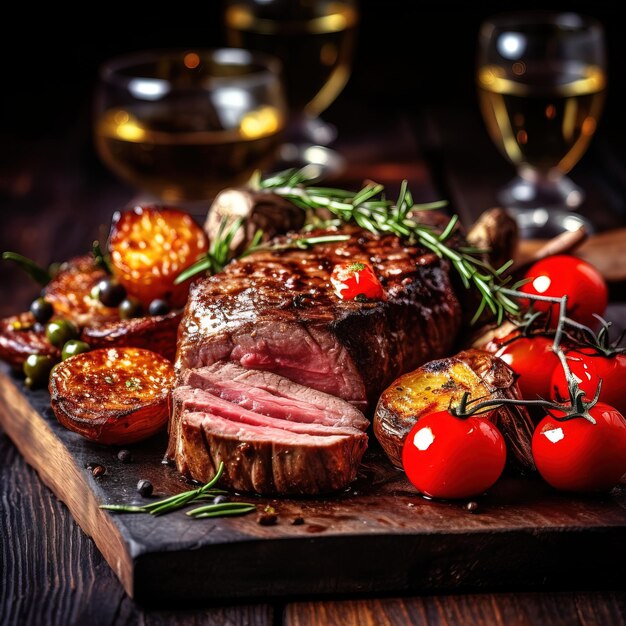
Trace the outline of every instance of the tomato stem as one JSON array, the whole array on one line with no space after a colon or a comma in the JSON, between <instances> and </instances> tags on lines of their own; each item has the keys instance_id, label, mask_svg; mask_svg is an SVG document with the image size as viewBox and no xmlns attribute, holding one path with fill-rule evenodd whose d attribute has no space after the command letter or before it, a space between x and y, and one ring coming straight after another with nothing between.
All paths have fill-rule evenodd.
<instances>
[{"instance_id":1,"label":"tomato stem","mask_svg":"<svg viewBox=\"0 0 626 626\"><path fill-rule=\"evenodd\" d=\"M580 388L577 379L573 376L565 354L561 346L561 342L567 325L590 333L595 337L592 330L576 322L567 317L567 306L568 298L566 294L559 298L524 293L513 289L499 288L506 295L514 298L541 301L559 305L559 313L557 325L554 335L552 349L559 360L564 372L567 383L569 395L569 404L563 404L541 398L534 400L525 400L513 398L469 401L469 392L464 393L457 407L450 407L450 412L457 417L464 418L468 417L486 409L501 406L507 404L521 406L540 406L555 419L563 421L579 417L586 419L592 424L596 424L596 420L590 415L589 410L598 402L602 381L599 384L594 397L591 401L584 401L585 394ZM527 327L537 319L537 314L531 314L525 325ZM554 410L564 412L564 416L557 416L550 412Z\"/></svg>"}]
</instances>

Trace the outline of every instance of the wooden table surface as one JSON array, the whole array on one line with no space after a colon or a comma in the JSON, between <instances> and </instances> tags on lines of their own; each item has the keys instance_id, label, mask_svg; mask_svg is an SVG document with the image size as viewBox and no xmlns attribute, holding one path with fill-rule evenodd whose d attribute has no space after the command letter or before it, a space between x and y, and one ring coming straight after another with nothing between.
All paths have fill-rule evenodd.
<instances>
[{"instance_id":1,"label":"wooden table surface","mask_svg":"<svg viewBox=\"0 0 626 626\"><path fill-rule=\"evenodd\" d=\"M495 593L385 597L288 598L267 604L221 603L210 606L146 610L131 600L93 543L74 522L65 506L52 495L26 463L6 435L0 430L0 625L228 624L242 624L306 626L316 624L367 625L442 624L565 625L626 624L626 591L622 588L599 590L587 579L581 562L580 583L575 589L546 589L540 593L513 589ZM126 205L133 192L117 182L100 167L79 128L76 135L28 145L13 146L15 158L0 171L0 250L13 249L46 263L86 251L114 210ZM416 123L399 116L378 123L377 134L359 138L347 125L340 147L351 166L341 176L347 184L369 177L392 185L406 176L418 200L434 200L446 193L466 220L493 203L494 190L510 174L488 148L482 169L472 160L472 176L466 174L457 149L448 149L449 138L444 131L430 142L424 140L423 128L439 120ZM5 264L0 264L0 316L25 308L34 295L34 288ZM614 205L614 210L603 218L612 224L619 223L621 207ZM488 176L491 159L500 179ZM595 180L593 169L584 180Z\"/></svg>"}]
</instances>

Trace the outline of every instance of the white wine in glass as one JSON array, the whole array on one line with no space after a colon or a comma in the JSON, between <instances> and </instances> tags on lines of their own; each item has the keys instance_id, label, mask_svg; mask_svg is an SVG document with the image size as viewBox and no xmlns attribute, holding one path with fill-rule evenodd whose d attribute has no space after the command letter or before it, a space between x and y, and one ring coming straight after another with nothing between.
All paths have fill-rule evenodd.
<instances>
[{"instance_id":1,"label":"white wine in glass","mask_svg":"<svg viewBox=\"0 0 626 626\"><path fill-rule=\"evenodd\" d=\"M286 109L280 76L280 65L275 59L243 50L219 49L190 51L144 52L110 60L101 69L95 101L95 143L102 161L122 179L134 186L144 196L160 201L191 202L209 200L223 187L245 183L254 171L271 163L286 121Z\"/></svg>"},{"instance_id":2,"label":"white wine in glass","mask_svg":"<svg viewBox=\"0 0 626 626\"><path fill-rule=\"evenodd\" d=\"M227 0L225 10L225 21L228 45L269 53L281 59L288 106L294 123L301 125L318 119L319 115L333 103L348 81L351 71L358 14L357 3L353 0Z\"/></svg>"},{"instance_id":3,"label":"white wine in glass","mask_svg":"<svg viewBox=\"0 0 626 626\"><path fill-rule=\"evenodd\" d=\"M502 14L486 20L480 30L478 53L477 82L481 111L490 137L501 152L517 168L518 176L499 193L499 200L504 206L514 209L553 209L570 210L579 207L584 198L584 192L567 175L585 153L596 130L603 108L606 90L605 47L602 26L595 20L571 13L526 12Z\"/></svg>"}]
</instances>

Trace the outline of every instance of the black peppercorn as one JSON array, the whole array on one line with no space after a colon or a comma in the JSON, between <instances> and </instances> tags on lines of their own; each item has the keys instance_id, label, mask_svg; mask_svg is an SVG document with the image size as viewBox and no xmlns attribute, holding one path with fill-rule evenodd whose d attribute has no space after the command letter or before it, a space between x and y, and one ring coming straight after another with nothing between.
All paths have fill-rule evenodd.
<instances>
[{"instance_id":1,"label":"black peppercorn","mask_svg":"<svg viewBox=\"0 0 626 626\"><path fill-rule=\"evenodd\" d=\"M145 479L140 479L137 484L137 489L138 493L144 497L152 496L153 491L153 486L151 482Z\"/></svg>"},{"instance_id":2,"label":"black peppercorn","mask_svg":"<svg viewBox=\"0 0 626 626\"><path fill-rule=\"evenodd\" d=\"M292 522L292 525L303 525L304 523L304 518L300 516L296 517L295 517Z\"/></svg>"},{"instance_id":3,"label":"black peppercorn","mask_svg":"<svg viewBox=\"0 0 626 626\"><path fill-rule=\"evenodd\" d=\"M117 456L118 460L122 462L123 463L130 463L132 460L132 455L129 449L123 449L118 452Z\"/></svg>"}]
</instances>

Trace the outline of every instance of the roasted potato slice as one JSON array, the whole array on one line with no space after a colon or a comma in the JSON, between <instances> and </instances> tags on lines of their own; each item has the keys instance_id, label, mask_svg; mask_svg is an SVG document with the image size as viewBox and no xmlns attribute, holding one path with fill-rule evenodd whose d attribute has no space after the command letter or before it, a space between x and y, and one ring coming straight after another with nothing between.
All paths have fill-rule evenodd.
<instances>
[{"instance_id":1,"label":"roasted potato slice","mask_svg":"<svg viewBox=\"0 0 626 626\"><path fill-rule=\"evenodd\" d=\"M402 449L405 439L412 427L422 415L447 409L452 404L457 404L465 392L470 393L470 399L487 398L520 398L513 371L500 359L485 351L470 348L450 357L429 362L421 367L398 378L383 392L376 409L373 426L375 435L393 464L402 468ZM488 413L487 417L499 427L507 442L510 461L519 468L533 469L531 446L533 425L525 408L508 405L504 405Z\"/></svg>"},{"instance_id":2,"label":"roasted potato slice","mask_svg":"<svg viewBox=\"0 0 626 626\"><path fill-rule=\"evenodd\" d=\"M63 264L61 271L50 282L44 289L44 298L53 305L55 316L67 318L75 323L80 327L91 324L95 324L120 317L116 308L109 308L103 305L98 298L92 297L92 290L106 275L105 271L96 265L92 255L83 255L72 259Z\"/></svg>"},{"instance_id":3,"label":"roasted potato slice","mask_svg":"<svg viewBox=\"0 0 626 626\"><path fill-rule=\"evenodd\" d=\"M25 360L32 354L47 355L55 358L60 358L60 351L47 340L44 327L36 322L31 313L27 312L0 320L0 359L15 368L21 368Z\"/></svg>"},{"instance_id":4,"label":"roasted potato slice","mask_svg":"<svg viewBox=\"0 0 626 626\"><path fill-rule=\"evenodd\" d=\"M113 218L108 246L114 273L130 294L138 298L146 308L153 299L165 299L174 309L183 306L186 301L190 281L175 286L174 281L181 271L193 264L208 248L208 239L201 226L186 212L174 208L136 207L131 210L116 213Z\"/></svg>"},{"instance_id":5,"label":"roasted potato slice","mask_svg":"<svg viewBox=\"0 0 626 626\"><path fill-rule=\"evenodd\" d=\"M166 427L169 413L169 397L174 381L174 370L171 362L152 351L138 348L110 348L95 350L74 356L57 365L50 376L49 388L52 408L59 422L67 428L91 440L105 444L123 445L146 439Z\"/></svg>"},{"instance_id":6,"label":"roasted potato slice","mask_svg":"<svg viewBox=\"0 0 626 626\"><path fill-rule=\"evenodd\" d=\"M112 321L98 325L83 328L81 338L93 348L101 348L121 346L145 348L153 351L171 361L175 358L178 327L182 316L182 311L173 311L167 314L158 316L151 316Z\"/></svg>"}]
</instances>

